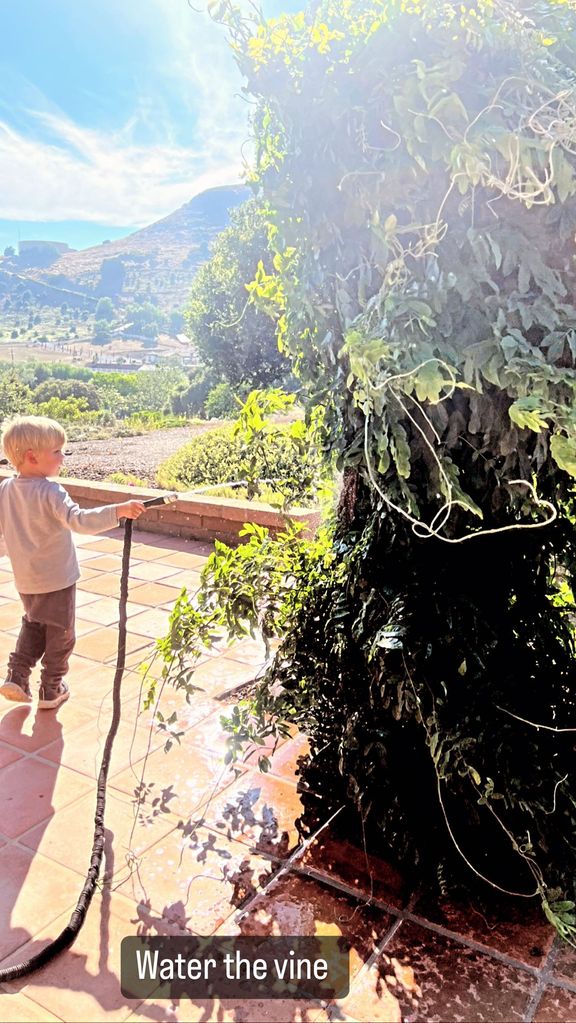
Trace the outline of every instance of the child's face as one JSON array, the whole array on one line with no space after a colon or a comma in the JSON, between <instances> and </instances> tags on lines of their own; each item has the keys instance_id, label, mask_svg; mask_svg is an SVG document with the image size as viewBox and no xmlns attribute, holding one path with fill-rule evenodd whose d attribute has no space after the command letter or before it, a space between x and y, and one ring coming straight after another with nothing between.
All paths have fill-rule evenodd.
<instances>
[{"instance_id":1,"label":"child's face","mask_svg":"<svg viewBox=\"0 0 576 1023\"><path fill-rule=\"evenodd\" d=\"M64 458L62 447L52 446L51 447L34 452L30 450L26 453L25 465L22 470L23 474L41 477L53 477L59 474Z\"/></svg>"}]
</instances>

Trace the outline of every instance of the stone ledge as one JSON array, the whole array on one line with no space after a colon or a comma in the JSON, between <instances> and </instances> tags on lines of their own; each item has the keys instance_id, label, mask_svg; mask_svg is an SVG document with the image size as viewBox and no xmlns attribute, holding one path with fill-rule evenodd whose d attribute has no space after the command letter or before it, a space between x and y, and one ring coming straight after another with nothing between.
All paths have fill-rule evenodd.
<instances>
[{"instance_id":1,"label":"stone ledge","mask_svg":"<svg viewBox=\"0 0 576 1023\"><path fill-rule=\"evenodd\" d=\"M218 539L230 544L239 544L242 540L239 533L245 523L255 523L276 532L285 529L287 518L304 524L304 536L313 536L319 521L319 511L294 507L288 515L261 502L210 497L203 495L182 494L174 504L156 506L149 509L134 523L134 528L162 534L192 539L212 540ZM60 477L59 481L74 501L87 508L116 503L132 499L144 500L170 493L169 491ZM0 468L0 481L13 475L11 470Z\"/></svg>"}]
</instances>

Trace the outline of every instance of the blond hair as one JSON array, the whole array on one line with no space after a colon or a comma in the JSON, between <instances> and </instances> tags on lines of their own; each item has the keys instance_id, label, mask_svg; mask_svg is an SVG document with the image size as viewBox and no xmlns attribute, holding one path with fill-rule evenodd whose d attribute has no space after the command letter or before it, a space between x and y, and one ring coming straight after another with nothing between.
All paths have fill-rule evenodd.
<instances>
[{"instance_id":1,"label":"blond hair","mask_svg":"<svg viewBox=\"0 0 576 1023\"><path fill-rule=\"evenodd\" d=\"M36 453L49 448L53 445L62 445L66 443L66 435L62 426L54 420L43 416L17 416L4 422L1 435L2 448L6 456L15 468L19 468L25 461L26 452L30 450Z\"/></svg>"}]
</instances>

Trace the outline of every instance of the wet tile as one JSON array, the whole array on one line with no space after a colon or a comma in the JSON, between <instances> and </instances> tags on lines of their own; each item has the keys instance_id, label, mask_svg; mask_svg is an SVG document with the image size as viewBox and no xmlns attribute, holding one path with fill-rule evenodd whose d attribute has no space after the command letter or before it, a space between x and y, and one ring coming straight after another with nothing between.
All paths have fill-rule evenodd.
<instances>
[{"instance_id":1,"label":"wet tile","mask_svg":"<svg viewBox=\"0 0 576 1023\"><path fill-rule=\"evenodd\" d=\"M148 850L138 866L124 882L115 885L115 891L135 901L140 922L139 933L164 934L192 933L209 936L248 899L262 890L271 879L274 869L274 864L243 847L201 827L189 826L172 831Z\"/></svg>"},{"instance_id":2,"label":"wet tile","mask_svg":"<svg viewBox=\"0 0 576 1023\"><path fill-rule=\"evenodd\" d=\"M236 840L256 849L281 858L286 857L299 843L299 834L296 824L302 813L302 802L294 784L250 770L222 794L211 801L204 814L207 825Z\"/></svg>"},{"instance_id":3,"label":"wet tile","mask_svg":"<svg viewBox=\"0 0 576 1023\"><path fill-rule=\"evenodd\" d=\"M356 1020L374 1020L401 1019L406 1023L418 1020L435 1021L449 1021L464 1020L468 1023L510 1023L523 1020L527 1006L537 983L535 975L505 965L490 957L445 937L411 923L403 923L379 957L378 969L367 972L352 989L348 998L337 1004L335 1020L340 1009ZM392 1014L397 1012L390 995L399 1003L400 1016Z\"/></svg>"},{"instance_id":4,"label":"wet tile","mask_svg":"<svg viewBox=\"0 0 576 1023\"><path fill-rule=\"evenodd\" d=\"M172 1003L168 1001L146 1001L129 1017L130 1021L150 1019L168 1023L228 1023L328 1023L329 1018L318 1002L299 1000L268 999L264 1000L250 999L233 1000L229 999L204 1000L196 999L179 999Z\"/></svg>"},{"instance_id":5,"label":"wet tile","mask_svg":"<svg viewBox=\"0 0 576 1023\"><path fill-rule=\"evenodd\" d=\"M16 845L9 845L0 850L0 959L14 952L33 937L39 930L68 909L72 910L75 906L82 887L82 878L66 866L54 863L48 859Z\"/></svg>"},{"instance_id":6,"label":"wet tile","mask_svg":"<svg viewBox=\"0 0 576 1023\"><path fill-rule=\"evenodd\" d=\"M557 936L556 940L552 963L552 971L553 975L561 980L566 980L572 983L576 983L576 950Z\"/></svg>"},{"instance_id":7,"label":"wet tile","mask_svg":"<svg viewBox=\"0 0 576 1023\"><path fill-rule=\"evenodd\" d=\"M369 850L356 846L334 833L330 828L325 828L311 844L299 863L300 866L312 869L328 879L343 883L369 898L374 897L396 908L405 905L410 893L410 886L395 867Z\"/></svg>"},{"instance_id":8,"label":"wet tile","mask_svg":"<svg viewBox=\"0 0 576 1023\"><path fill-rule=\"evenodd\" d=\"M148 710L144 710L144 699L148 691L148 683L144 681L141 698L136 702L132 702L125 710L126 716L137 717L142 724L149 726L153 721L157 721L157 713L158 709L165 719L176 713L175 727L179 730L188 732L193 726L204 720L214 713L215 702L211 699L199 693L193 693L188 703L182 692L170 686L158 687L156 691L158 696ZM186 743L191 741L187 738Z\"/></svg>"},{"instance_id":9,"label":"wet tile","mask_svg":"<svg viewBox=\"0 0 576 1023\"><path fill-rule=\"evenodd\" d=\"M166 808L174 817L174 825L180 820L186 822L199 820L213 800L234 781L235 775L231 770L223 765L221 760L207 751L198 750L185 745L175 746L167 753L162 748L151 754L144 763L136 764L134 769L127 769L111 777L109 784L112 788L141 803L140 813L144 815Z\"/></svg>"},{"instance_id":10,"label":"wet tile","mask_svg":"<svg viewBox=\"0 0 576 1023\"><path fill-rule=\"evenodd\" d=\"M413 911L415 915L421 916L448 929L469 940L475 941L534 967L541 966L551 947L556 932L545 919L540 905L533 900L520 899L512 900L503 895L494 898L489 892L481 899L472 895L461 901L436 895L429 892L419 899Z\"/></svg>"},{"instance_id":11,"label":"wet tile","mask_svg":"<svg viewBox=\"0 0 576 1023\"><path fill-rule=\"evenodd\" d=\"M300 761L305 760L309 753L309 742L305 735L298 735L298 736L280 745L272 758L270 769L270 773L275 776L282 777L291 780L296 780L300 775Z\"/></svg>"},{"instance_id":12,"label":"wet tile","mask_svg":"<svg viewBox=\"0 0 576 1023\"><path fill-rule=\"evenodd\" d=\"M535 1023L572 1023L576 1018L576 992L548 986L544 991L533 1018Z\"/></svg>"},{"instance_id":13,"label":"wet tile","mask_svg":"<svg viewBox=\"0 0 576 1023\"><path fill-rule=\"evenodd\" d=\"M147 849L175 829L177 823L160 800L158 805L141 807L124 794L108 788L105 811L106 855L101 877L109 878L113 874L125 879L129 877L131 871L138 868L139 861ZM96 791L93 785L91 791L72 805L58 810L54 817L27 831L19 840L21 845L67 867L81 877L85 877L90 861L94 832L94 816L96 801ZM70 841L70 835L74 835L74 842Z\"/></svg>"},{"instance_id":14,"label":"wet tile","mask_svg":"<svg viewBox=\"0 0 576 1023\"><path fill-rule=\"evenodd\" d=\"M26 757L20 759L4 768L2 772L2 786L0 790L0 832L11 838L16 838L32 827L52 816L56 811L84 795L91 787L89 782L77 773Z\"/></svg>"},{"instance_id":15,"label":"wet tile","mask_svg":"<svg viewBox=\"0 0 576 1023\"><path fill-rule=\"evenodd\" d=\"M219 933L250 935L329 936L346 938L350 944L350 978L356 976L391 926L393 918L383 911L346 895L315 880L284 874L262 895L257 897L243 916L229 921L222 926Z\"/></svg>"},{"instance_id":16,"label":"wet tile","mask_svg":"<svg viewBox=\"0 0 576 1023\"><path fill-rule=\"evenodd\" d=\"M53 711L38 711L35 704L27 705L6 704L9 709L0 711L0 741L25 752L35 752L53 743L61 748L64 742L64 735L69 736L77 729L86 725L92 719L89 709L71 699Z\"/></svg>"},{"instance_id":17,"label":"wet tile","mask_svg":"<svg viewBox=\"0 0 576 1023\"><path fill-rule=\"evenodd\" d=\"M266 652L264 643L256 640L242 640L231 645L226 652L228 658L258 667L262 667L266 661Z\"/></svg>"},{"instance_id":18,"label":"wet tile","mask_svg":"<svg viewBox=\"0 0 576 1023\"><path fill-rule=\"evenodd\" d=\"M254 668L251 664L238 663L222 655L205 661L197 667L192 678L192 683L211 696L220 695L243 685L252 680L255 676ZM223 707L223 714L227 709Z\"/></svg>"},{"instance_id":19,"label":"wet tile","mask_svg":"<svg viewBox=\"0 0 576 1023\"><path fill-rule=\"evenodd\" d=\"M21 993L61 1019L81 1023L105 1023L127 1019L141 1000L125 999L120 991L120 944L123 937L136 933L137 924L132 904L121 898L106 894L94 896L83 926L73 946L31 977L18 982ZM53 939L68 922L69 915L63 914L38 933L35 939L20 951L26 955L36 953Z\"/></svg>"}]
</instances>

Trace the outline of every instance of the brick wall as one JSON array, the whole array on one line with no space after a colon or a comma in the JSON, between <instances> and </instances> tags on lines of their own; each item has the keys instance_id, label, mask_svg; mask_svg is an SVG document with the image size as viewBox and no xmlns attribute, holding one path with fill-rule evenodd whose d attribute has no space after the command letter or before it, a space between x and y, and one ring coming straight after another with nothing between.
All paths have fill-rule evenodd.
<instances>
[{"instance_id":1,"label":"brick wall","mask_svg":"<svg viewBox=\"0 0 576 1023\"><path fill-rule=\"evenodd\" d=\"M239 533L244 523L252 522L276 531L284 529L287 516L267 505L254 501L238 501L201 495L194 496L183 495L172 505L161 505L148 509L134 524L135 528L167 535L206 540L220 539L231 544L240 542ZM168 492L138 487L127 487L105 482L95 482L62 477L59 481L69 494L81 507L88 508L139 498L145 500ZM312 534L318 526L319 512L295 507L290 512L291 519L304 523L308 535ZM13 474L11 470L0 469L0 481Z\"/></svg>"}]
</instances>

